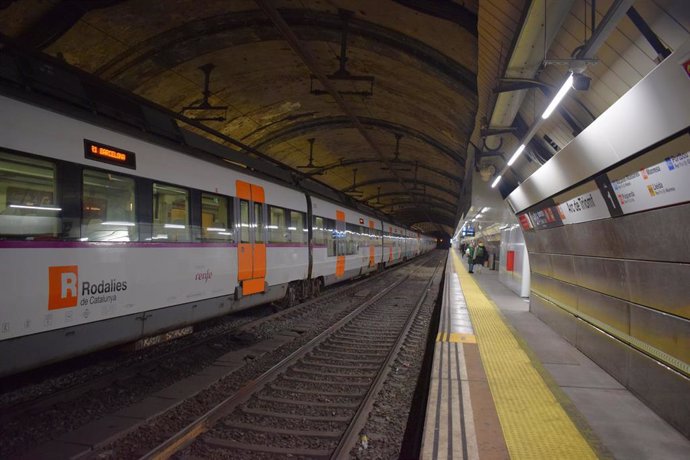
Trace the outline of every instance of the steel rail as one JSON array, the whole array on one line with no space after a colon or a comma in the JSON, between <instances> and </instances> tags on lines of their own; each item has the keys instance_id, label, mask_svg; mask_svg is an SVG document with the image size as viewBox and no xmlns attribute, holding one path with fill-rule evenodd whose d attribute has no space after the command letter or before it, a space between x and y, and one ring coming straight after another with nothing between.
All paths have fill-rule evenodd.
<instances>
[{"instance_id":1,"label":"steel rail","mask_svg":"<svg viewBox=\"0 0 690 460\"><path fill-rule=\"evenodd\" d=\"M348 453L356 444L358 440L359 433L364 426L373 407L377 396L390 372L391 365L397 357L403 345L423 303L425 302L439 268L443 264L444 260L440 260L423 290L421 295L415 306L411 311L403 328L394 346L389 353L385 361L381 366L381 370L378 374L374 382L368 391L336 448L333 452L330 458L334 460L345 457Z\"/></svg>"},{"instance_id":2,"label":"steel rail","mask_svg":"<svg viewBox=\"0 0 690 460\"><path fill-rule=\"evenodd\" d=\"M350 313L321 333L299 349L292 353L256 379L251 381L232 395L221 402L168 439L141 457L141 460L157 460L170 458L174 454L191 443L202 434L207 431L223 418L229 415L240 405L248 401L251 396L271 382L286 369L326 340L335 332L354 318L371 305L382 298L409 278L410 273L387 287L370 299L365 301ZM432 253L428 256L418 261L426 261Z\"/></svg>"},{"instance_id":3,"label":"steel rail","mask_svg":"<svg viewBox=\"0 0 690 460\"><path fill-rule=\"evenodd\" d=\"M121 382L133 379L143 372L149 370L154 365L168 359L203 346L224 336L246 332L264 323L279 320L286 316L299 316L312 306L345 294L349 291L356 288L362 284L379 278L389 272L377 272L365 278L330 289L318 297L310 299L291 308L284 309L273 314L244 323L225 331L202 338L192 339L193 343L131 365L124 369L118 367L101 375L83 382L76 383L49 393L43 394L31 399L21 399L4 406L0 406L0 425L27 414L37 413L56 405L70 400L87 392L109 387L115 382ZM396 269L404 266L415 259L396 265ZM223 320L222 316L204 322ZM233 311L224 316L232 315L238 311Z\"/></svg>"}]
</instances>

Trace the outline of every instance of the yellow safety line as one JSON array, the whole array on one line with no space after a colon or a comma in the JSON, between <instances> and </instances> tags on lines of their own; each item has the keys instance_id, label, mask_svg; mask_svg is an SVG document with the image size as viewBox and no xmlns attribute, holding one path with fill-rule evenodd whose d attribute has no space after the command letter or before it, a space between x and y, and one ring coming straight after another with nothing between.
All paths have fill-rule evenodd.
<instances>
[{"instance_id":1,"label":"yellow safety line","mask_svg":"<svg viewBox=\"0 0 690 460\"><path fill-rule=\"evenodd\" d=\"M596 459L597 456L553 394L493 304L483 293L471 275L467 273L455 252L450 250L459 277L476 336L481 357L511 459Z\"/></svg>"},{"instance_id":2,"label":"yellow safety line","mask_svg":"<svg viewBox=\"0 0 690 460\"><path fill-rule=\"evenodd\" d=\"M471 334L457 333L438 333L437 337L436 342L464 343L477 343L475 336Z\"/></svg>"}]
</instances>

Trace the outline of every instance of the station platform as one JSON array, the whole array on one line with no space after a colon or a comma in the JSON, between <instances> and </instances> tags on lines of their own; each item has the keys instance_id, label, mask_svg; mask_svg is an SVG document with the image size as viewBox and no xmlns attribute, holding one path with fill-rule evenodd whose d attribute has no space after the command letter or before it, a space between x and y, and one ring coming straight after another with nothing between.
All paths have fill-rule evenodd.
<instances>
[{"instance_id":1,"label":"station platform","mask_svg":"<svg viewBox=\"0 0 690 460\"><path fill-rule=\"evenodd\" d=\"M498 280L498 272L484 268L480 273L468 274L466 261L456 249L450 249L447 262L442 308L434 356L420 457L424 459L578 459L599 458L636 459L687 459L690 451L690 441L659 417L612 377L529 312L529 302L511 291Z\"/></svg>"}]
</instances>

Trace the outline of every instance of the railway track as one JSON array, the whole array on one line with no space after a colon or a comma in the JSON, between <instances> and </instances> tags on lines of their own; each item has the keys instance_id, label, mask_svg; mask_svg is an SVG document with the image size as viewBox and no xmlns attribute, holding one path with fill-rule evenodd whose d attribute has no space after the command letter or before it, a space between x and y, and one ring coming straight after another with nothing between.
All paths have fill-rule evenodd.
<instances>
[{"instance_id":1,"label":"railway track","mask_svg":"<svg viewBox=\"0 0 690 460\"><path fill-rule=\"evenodd\" d=\"M144 456L144 460L168 458L183 449L189 457L262 458L274 455L316 458L338 458L346 454L356 445L360 431L367 419L375 398L404 342L417 310L423 303L434 276L419 276L414 272L400 278L373 297L363 302L356 309L259 377L246 385ZM442 266L438 262L433 274Z\"/></svg>"},{"instance_id":2,"label":"railway track","mask_svg":"<svg viewBox=\"0 0 690 460\"><path fill-rule=\"evenodd\" d=\"M223 337L243 337L242 343L234 344L238 348L246 347L253 341L261 341L261 334L284 328L291 329L290 324L308 324L315 316L314 312L326 305L347 304L342 299L350 299L351 303L365 299L389 281L389 277L408 264L423 265L429 256L402 264L395 268L327 291L321 296L294 307L224 330L220 333L198 338L186 337L187 344L162 354L157 354L140 362L114 368L112 372L30 399L19 400L2 408L0 419L5 435L11 436L14 431L27 433L22 427L26 425L33 427L30 431L40 432L41 425L51 425L45 415L56 420L69 419L69 412L74 409L81 425L99 417L99 411L90 409L83 411L83 401L73 405L74 400L93 400L91 396L109 388L116 388L125 398L151 389L142 390L142 382L147 380L159 386L174 378L173 373L185 372L178 369L186 367L181 362L191 362L195 365L205 361L213 361L213 357L227 352L227 348L216 347ZM39 434L31 444L42 443L49 439ZM9 451L2 450L6 453L16 451L8 444ZM100 413L107 414L109 409L104 407ZM84 418L85 411L92 418ZM108 406L107 402L97 406ZM52 406L60 410L51 410ZM53 432L51 436L61 434Z\"/></svg>"},{"instance_id":3,"label":"railway track","mask_svg":"<svg viewBox=\"0 0 690 460\"><path fill-rule=\"evenodd\" d=\"M253 329L268 323L299 318L307 315L314 309L341 296L354 295L361 284L368 282L382 276L384 272L324 292L322 296L312 299L297 305L260 318L243 322L239 325L202 337L189 337L185 345L163 353L157 354L140 362L129 364L125 367L116 366L110 371L96 377L61 388L55 388L49 394L44 394L28 399L19 399L8 404L0 406L0 425L27 414L38 413L57 404L63 403L85 393L109 387L116 384L120 385L149 372L151 368L185 354L207 353L199 350L219 340L221 336L233 336L244 342L249 341ZM219 349L216 354L221 354Z\"/></svg>"}]
</instances>

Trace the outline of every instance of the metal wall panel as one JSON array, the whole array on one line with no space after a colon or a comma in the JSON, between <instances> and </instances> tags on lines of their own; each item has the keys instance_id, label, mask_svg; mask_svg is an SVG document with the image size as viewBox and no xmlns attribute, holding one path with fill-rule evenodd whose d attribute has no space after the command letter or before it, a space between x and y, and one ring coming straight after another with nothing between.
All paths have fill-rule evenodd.
<instances>
[{"instance_id":1,"label":"metal wall panel","mask_svg":"<svg viewBox=\"0 0 690 460\"><path fill-rule=\"evenodd\" d=\"M598 257L621 258L677 262L690 261L690 232L682 232L677 229L690 229L690 203L615 218L599 220L532 232L526 232L525 237L530 252L569 254Z\"/></svg>"},{"instance_id":2,"label":"metal wall panel","mask_svg":"<svg viewBox=\"0 0 690 460\"><path fill-rule=\"evenodd\" d=\"M576 283L574 260L573 256L569 255L564 255L552 254L550 257L552 269L553 270L551 276L562 281L574 284Z\"/></svg>"},{"instance_id":3,"label":"metal wall panel","mask_svg":"<svg viewBox=\"0 0 690 460\"><path fill-rule=\"evenodd\" d=\"M623 300L584 288L579 288L578 293L578 311L595 318L626 334L630 334L629 309L629 303Z\"/></svg>"},{"instance_id":4,"label":"metal wall panel","mask_svg":"<svg viewBox=\"0 0 690 460\"><path fill-rule=\"evenodd\" d=\"M625 261L616 259L585 257L574 257L577 285L616 297L628 300L630 299L629 289L630 287L627 277Z\"/></svg>"},{"instance_id":5,"label":"metal wall panel","mask_svg":"<svg viewBox=\"0 0 690 460\"><path fill-rule=\"evenodd\" d=\"M529 253L544 253L543 247L542 240L535 232L523 232L526 245Z\"/></svg>"},{"instance_id":6,"label":"metal wall panel","mask_svg":"<svg viewBox=\"0 0 690 460\"><path fill-rule=\"evenodd\" d=\"M566 254L571 254L572 252L570 248L570 242L567 236L565 227L558 227L554 228L541 230L537 233L542 242L542 252L551 254L555 253Z\"/></svg>"},{"instance_id":7,"label":"metal wall panel","mask_svg":"<svg viewBox=\"0 0 690 460\"><path fill-rule=\"evenodd\" d=\"M531 281L531 289L542 295L547 296L551 296L551 282L552 278L544 276L540 274L532 272Z\"/></svg>"},{"instance_id":8,"label":"metal wall panel","mask_svg":"<svg viewBox=\"0 0 690 460\"><path fill-rule=\"evenodd\" d=\"M676 372L670 370L655 360L631 349L629 354L630 370L627 386L649 406L663 417L684 435L690 438L690 380Z\"/></svg>"},{"instance_id":9,"label":"metal wall panel","mask_svg":"<svg viewBox=\"0 0 690 460\"><path fill-rule=\"evenodd\" d=\"M630 304L630 319L631 335L636 338L686 363L690 363L690 321L681 319L667 314L643 307Z\"/></svg>"},{"instance_id":10,"label":"metal wall panel","mask_svg":"<svg viewBox=\"0 0 690 460\"><path fill-rule=\"evenodd\" d=\"M530 253L529 258L530 266L533 274L537 273L541 274L545 276L553 276L553 273L551 265L551 257L549 254L539 253Z\"/></svg>"},{"instance_id":11,"label":"metal wall panel","mask_svg":"<svg viewBox=\"0 0 690 460\"><path fill-rule=\"evenodd\" d=\"M583 289L573 284L572 284L555 279L551 279L551 297L556 301L568 307L572 311L577 311L578 301L578 292Z\"/></svg>"},{"instance_id":12,"label":"metal wall panel","mask_svg":"<svg viewBox=\"0 0 690 460\"><path fill-rule=\"evenodd\" d=\"M567 236L570 246L570 254L603 257L617 258L622 257L624 246L618 234L617 227L614 219L604 219L589 222L565 226Z\"/></svg>"},{"instance_id":13,"label":"metal wall panel","mask_svg":"<svg viewBox=\"0 0 690 460\"><path fill-rule=\"evenodd\" d=\"M577 323L576 347L625 386L628 386L629 370L630 365L628 356L632 349L625 344L582 321L580 319Z\"/></svg>"},{"instance_id":14,"label":"metal wall panel","mask_svg":"<svg viewBox=\"0 0 690 460\"><path fill-rule=\"evenodd\" d=\"M627 260L626 265L626 270L628 274L628 283L630 291L630 301L685 318L690 320L690 264L685 264L641 261L637 260Z\"/></svg>"},{"instance_id":15,"label":"metal wall panel","mask_svg":"<svg viewBox=\"0 0 690 460\"><path fill-rule=\"evenodd\" d=\"M614 219L609 219L616 223L617 231L625 249L620 256L624 258L676 262L690 262L690 232L686 230L690 228L690 204L654 210Z\"/></svg>"},{"instance_id":16,"label":"metal wall panel","mask_svg":"<svg viewBox=\"0 0 690 460\"><path fill-rule=\"evenodd\" d=\"M576 318L572 315L536 294L532 293L530 297L530 311L536 315L541 320L547 324L555 331L561 335L567 341L574 345L576 344Z\"/></svg>"}]
</instances>

